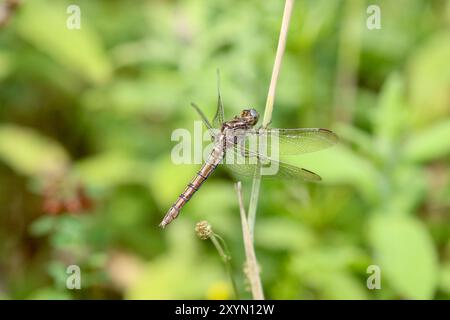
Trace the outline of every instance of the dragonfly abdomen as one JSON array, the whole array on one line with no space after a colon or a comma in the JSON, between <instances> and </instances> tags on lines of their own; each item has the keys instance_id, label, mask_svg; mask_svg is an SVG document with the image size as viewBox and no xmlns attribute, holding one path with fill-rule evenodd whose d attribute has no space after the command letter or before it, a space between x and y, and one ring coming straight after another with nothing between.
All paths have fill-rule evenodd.
<instances>
[{"instance_id":1,"label":"dragonfly abdomen","mask_svg":"<svg viewBox=\"0 0 450 320\"><path fill-rule=\"evenodd\" d=\"M203 183L215 169L220 162L224 153L219 150L215 149L201 168L200 170L186 187L182 194L178 198L177 200L168 211L159 226L163 228L168 224L174 220L178 216L180 211L184 206L192 197L196 191L200 188Z\"/></svg>"}]
</instances>

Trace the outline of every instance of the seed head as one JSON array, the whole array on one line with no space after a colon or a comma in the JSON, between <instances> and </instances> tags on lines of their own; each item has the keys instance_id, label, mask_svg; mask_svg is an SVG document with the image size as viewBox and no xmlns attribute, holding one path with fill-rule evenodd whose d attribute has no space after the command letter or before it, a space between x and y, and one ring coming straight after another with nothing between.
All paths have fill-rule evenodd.
<instances>
[{"instance_id":1,"label":"seed head","mask_svg":"<svg viewBox=\"0 0 450 320\"><path fill-rule=\"evenodd\" d=\"M212 228L208 221L201 221L197 223L195 227L195 231L197 235L200 239L205 240L209 238L212 234Z\"/></svg>"}]
</instances>

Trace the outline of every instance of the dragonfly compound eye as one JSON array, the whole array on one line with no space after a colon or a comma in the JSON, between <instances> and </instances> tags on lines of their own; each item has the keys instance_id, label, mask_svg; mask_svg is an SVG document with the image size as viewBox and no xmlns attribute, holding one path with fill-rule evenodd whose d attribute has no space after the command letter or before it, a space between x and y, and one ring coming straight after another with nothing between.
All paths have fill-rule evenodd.
<instances>
[{"instance_id":1,"label":"dragonfly compound eye","mask_svg":"<svg viewBox=\"0 0 450 320\"><path fill-rule=\"evenodd\" d=\"M257 119L259 118L259 114L256 110L252 108L252 109L249 110L250 114L253 118Z\"/></svg>"}]
</instances>

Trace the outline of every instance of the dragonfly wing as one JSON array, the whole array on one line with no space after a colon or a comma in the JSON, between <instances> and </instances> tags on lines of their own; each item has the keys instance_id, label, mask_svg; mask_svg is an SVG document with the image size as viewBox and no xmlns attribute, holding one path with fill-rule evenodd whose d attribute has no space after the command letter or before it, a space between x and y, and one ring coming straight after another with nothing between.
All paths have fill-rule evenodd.
<instances>
[{"instance_id":1,"label":"dragonfly wing","mask_svg":"<svg viewBox=\"0 0 450 320\"><path fill-rule=\"evenodd\" d=\"M224 163L225 168L226 168L239 177L249 177L249 178L253 177L257 168L257 166L252 164L238 164Z\"/></svg>"},{"instance_id":2,"label":"dragonfly wing","mask_svg":"<svg viewBox=\"0 0 450 320\"><path fill-rule=\"evenodd\" d=\"M276 179L295 180L300 179L306 181L316 182L321 180L321 177L315 173L303 168L296 167L283 162L278 162L278 168L275 175L263 175L264 179ZM256 171L257 170L261 170L261 166L254 164L230 164L228 163L224 166L239 177L253 177Z\"/></svg>"},{"instance_id":3,"label":"dragonfly wing","mask_svg":"<svg viewBox=\"0 0 450 320\"><path fill-rule=\"evenodd\" d=\"M271 128L272 129L251 130L246 135L246 141L253 140L251 143L245 142L249 144L258 145L259 150L268 150L263 152L272 157L280 155L296 155L318 151L329 147L335 144L339 140L336 134L326 129L318 128L281 129ZM258 144L254 144L256 140Z\"/></svg>"},{"instance_id":4,"label":"dragonfly wing","mask_svg":"<svg viewBox=\"0 0 450 320\"><path fill-rule=\"evenodd\" d=\"M191 105L196 111L199 115L201 117L202 121L208 129L212 129L212 127L210 123L205 115L201 110L195 103L191 103Z\"/></svg>"},{"instance_id":5,"label":"dragonfly wing","mask_svg":"<svg viewBox=\"0 0 450 320\"><path fill-rule=\"evenodd\" d=\"M297 179L301 179L305 181L320 181L322 177L306 169L297 167L284 162L261 156L252 151L249 150L240 145L236 145L233 147L228 149L223 164L233 172L239 176L248 177L253 177L257 169L266 178Z\"/></svg>"},{"instance_id":6,"label":"dragonfly wing","mask_svg":"<svg viewBox=\"0 0 450 320\"><path fill-rule=\"evenodd\" d=\"M221 96L220 89L220 73L218 69L217 72L217 90L218 94L217 109L215 115L213 119L213 124L216 128L220 128L221 127L223 122L224 122L224 110Z\"/></svg>"},{"instance_id":7,"label":"dragonfly wing","mask_svg":"<svg viewBox=\"0 0 450 320\"><path fill-rule=\"evenodd\" d=\"M212 137L214 138L215 137L217 132L215 130L210 123L205 115L202 111L196 104L192 103L191 102L191 106L194 108L201 118L202 121L208 129L211 136Z\"/></svg>"},{"instance_id":8,"label":"dragonfly wing","mask_svg":"<svg viewBox=\"0 0 450 320\"><path fill-rule=\"evenodd\" d=\"M284 179L301 179L305 181L318 181L322 180L320 176L317 174L313 172L303 168L298 167L282 162L278 162L279 170L278 168L278 173L274 176L275 178L278 176ZM270 175L267 176L270 177Z\"/></svg>"}]
</instances>

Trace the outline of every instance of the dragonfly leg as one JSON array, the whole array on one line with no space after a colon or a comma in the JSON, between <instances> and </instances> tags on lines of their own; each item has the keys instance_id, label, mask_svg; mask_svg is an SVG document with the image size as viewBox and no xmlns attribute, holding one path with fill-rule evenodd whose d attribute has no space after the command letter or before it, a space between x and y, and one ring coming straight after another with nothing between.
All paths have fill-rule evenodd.
<instances>
[{"instance_id":1,"label":"dragonfly leg","mask_svg":"<svg viewBox=\"0 0 450 320\"><path fill-rule=\"evenodd\" d=\"M271 119L268 124L265 126L262 125L262 124L258 126L258 128L256 130L257 134L261 129L265 129L271 125L272 121Z\"/></svg>"}]
</instances>

